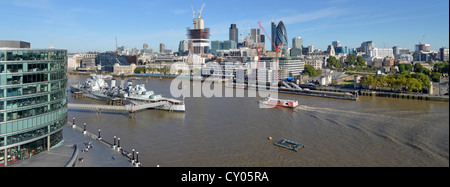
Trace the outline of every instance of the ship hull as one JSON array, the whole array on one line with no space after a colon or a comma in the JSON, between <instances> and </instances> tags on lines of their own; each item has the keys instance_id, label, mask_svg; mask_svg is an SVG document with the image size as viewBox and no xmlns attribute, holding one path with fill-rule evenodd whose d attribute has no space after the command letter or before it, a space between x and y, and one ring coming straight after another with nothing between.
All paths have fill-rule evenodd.
<instances>
[{"instance_id":1,"label":"ship hull","mask_svg":"<svg viewBox=\"0 0 450 187\"><path fill-rule=\"evenodd\" d=\"M294 101L278 99L279 100L270 98L263 101L261 101L261 103L266 105L279 107L290 108L296 108L298 105L298 101Z\"/></svg>"}]
</instances>

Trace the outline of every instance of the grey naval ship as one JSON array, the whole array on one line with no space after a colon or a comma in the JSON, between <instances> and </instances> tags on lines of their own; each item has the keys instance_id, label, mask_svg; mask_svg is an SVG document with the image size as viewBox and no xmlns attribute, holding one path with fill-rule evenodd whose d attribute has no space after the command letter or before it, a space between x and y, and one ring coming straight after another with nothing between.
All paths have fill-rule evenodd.
<instances>
[{"instance_id":1,"label":"grey naval ship","mask_svg":"<svg viewBox=\"0 0 450 187\"><path fill-rule=\"evenodd\" d=\"M116 86L116 80L111 78L111 86L108 85L104 79L104 76L95 74L91 74L89 78L83 83L78 83L70 85L71 93L82 92L84 96L94 99L108 101L112 99L119 98L123 99L124 104L128 104L139 105L148 103L152 103L164 101L168 101L165 104L154 108L161 110L184 112L185 110L185 106L184 101L179 100L171 98L165 98L158 94L156 94L152 91L147 91L144 84L133 86L132 80L127 81L126 86Z\"/></svg>"}]
</instances>

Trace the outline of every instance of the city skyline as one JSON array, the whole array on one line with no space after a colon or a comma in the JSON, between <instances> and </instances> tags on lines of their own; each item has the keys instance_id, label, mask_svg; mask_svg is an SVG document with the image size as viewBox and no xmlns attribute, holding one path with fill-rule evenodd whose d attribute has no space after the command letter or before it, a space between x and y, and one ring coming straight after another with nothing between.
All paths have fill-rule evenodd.
<instances>
[{"instance_id":1,"label":"city skyline","mask_svg":"<svg viewBox=\"0 0 450 187\"><path fill-rule=\"evenodd\" d=\"M359 47L363 41L372 41L380 48L398 46L414 50L414 46L419 42L431 44L431 49L435 51L442 47L449 47L449 2L444 0L420 1L387 1L383 0L375 2L348 0L329 0L317 2L303 1L278 1L276 6L270 1L239 1L233 0L216 2L195 0L189 1L146 1L142 0L124 1L72 1L40 0L20 1L14 0L1 3L7 7L0 11L0 17L4 18L0 31L0 40L15 40L28 41L33 44L32 48L49 48L52 42L56 48L66 49L70 52L104 51L115 50L115 37L118 37L118 45L141 49L145 42L157 51L160 43L164 43L167 49L178 50L178 45L181 40L187 40L186 27L192 27L192 13L191 4L197 12L201 7L202 3L207 3L202 15L205 20L205 26L211 29L211 41L220 40L228 40L230 24L236 24L239 31L239 41L242 35L246 37L252 28L258 28L257 22L261 21L263 26L270 36L272 22L283 21L286 27L289 41L298 36L302 37L304 46L314 45L316 49L326 50L332 41L340 41L343 46ZM266 49L271 49L270 43L267 39Z\"/></svg>"}]
</instances>

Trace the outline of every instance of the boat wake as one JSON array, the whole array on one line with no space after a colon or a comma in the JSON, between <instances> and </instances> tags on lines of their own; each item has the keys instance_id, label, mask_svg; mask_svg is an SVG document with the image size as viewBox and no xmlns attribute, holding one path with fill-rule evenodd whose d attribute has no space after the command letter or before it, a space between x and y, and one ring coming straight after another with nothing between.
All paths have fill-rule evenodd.
<instances>
[{"instance_id":1,"label":"boat wake","mask_svg":"<svg viewBox=\"0 0 450 187\"><path fill-rule=\"evenodd\" d=\"M300 105L294 110L297 112L306 111L306 114L314 118L326 121L328 123L340 126L346 128L350 128L366 134L370 136L374 136L399 145L423 152L438 157L442 159L449 160L448 143L448 133L443 133L441 128L436 127L436 125L422 121L406 118L385 115L374 113L368 113L328 108L324 108ZM447 139L447 141L442 141L442 139Z\"/></svg>"}]
</instances>

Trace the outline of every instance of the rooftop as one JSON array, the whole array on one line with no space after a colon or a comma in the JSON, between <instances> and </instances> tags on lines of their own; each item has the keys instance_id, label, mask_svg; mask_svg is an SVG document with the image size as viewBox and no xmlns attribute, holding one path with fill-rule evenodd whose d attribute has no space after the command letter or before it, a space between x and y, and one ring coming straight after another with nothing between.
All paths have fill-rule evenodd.
<instances>
[{"instance_id":1,"label":"rooftop","mask_svg":"<svg viewBox=\"0 0 450 187\"><path fill-rule=\"evenodd\" d=\"M30 48L30 46L31 46L29 42L19 41L2 40L0 40L0 48Z\"/></svg>"}]
</instances>

